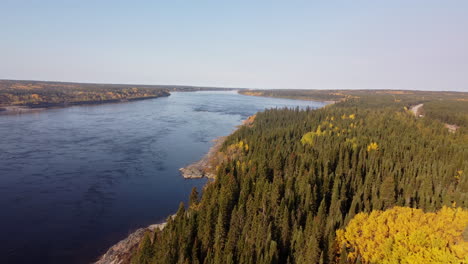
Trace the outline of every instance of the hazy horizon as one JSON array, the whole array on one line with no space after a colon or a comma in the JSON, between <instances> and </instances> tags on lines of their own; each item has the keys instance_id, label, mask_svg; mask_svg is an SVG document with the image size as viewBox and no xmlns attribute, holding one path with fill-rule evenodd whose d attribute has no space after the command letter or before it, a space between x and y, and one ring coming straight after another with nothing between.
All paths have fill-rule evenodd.
<instances>
[{"instance_id":1,"label":"hazy horizon","mask_svg":"<svg viewBox=\"0 0 468 264\"><path fill-rule=\"evenodd\" d=\"M91 84L104 85L125 85L148 86L158 86L193 87L211 88L232 89L237 90L235 89L268 90L348 90L352 91L367 90L371 91L374 90L383 90L406 91L418 91L425 92L423 91L432 92L459 92L464 93L468 92L468 90L433 90L411 89L402 89L380 88L366 88L342 89L308 88L265 88L239 87L217 86L198 85L182 84L172 84L150 83L123 83L101 82L91 82L69 81L41 80L14 79L0 79L0 81L11 81L40 82L63 83Z\"/></svg>"},{"instance_id":2,"label":"hazy horizon","mask_svg":"<svg viewBox=\"0 0 468 264\"><path fill-rule=\"evenodd\" d=\"M119 1L82 1L73 3L49 0L45 1L6 1L3 5L0 33L6 38L0 43L0 79L123 84L207 86L213 87L265 89L390 89L441 91L468 91L468 15L468 1L405 1L379 2L367 1L331 3L289 2L271 1L224 3L209 1L187 3L176 1L165 3L146 1L127 3Z\"/></svg>"}]
</instances>

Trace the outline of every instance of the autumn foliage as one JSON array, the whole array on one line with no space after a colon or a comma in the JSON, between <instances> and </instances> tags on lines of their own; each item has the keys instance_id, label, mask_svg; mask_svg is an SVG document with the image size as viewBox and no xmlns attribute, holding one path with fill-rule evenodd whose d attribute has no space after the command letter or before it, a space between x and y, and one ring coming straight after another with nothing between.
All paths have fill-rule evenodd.
<instances>
[{"instance_id":1,"label":"autumn foliage","mask_svg":"<svg viewBox=\"0 0 468 264\"><path fill-rule=\"evenodd\" d=\"M359 213L352 219L345 229L337 231L337 241L339 246L343 246L345 251L350 252L343 256L348 262L355 263L359 260L363 263L448 263L468 263L468 241L464 240L462 234L468 226L468 209L443 207L440 211L426 213L419 209L404 207L394 207L385 211L376 210L369 213Z\"/></svg>"}]
</instances>

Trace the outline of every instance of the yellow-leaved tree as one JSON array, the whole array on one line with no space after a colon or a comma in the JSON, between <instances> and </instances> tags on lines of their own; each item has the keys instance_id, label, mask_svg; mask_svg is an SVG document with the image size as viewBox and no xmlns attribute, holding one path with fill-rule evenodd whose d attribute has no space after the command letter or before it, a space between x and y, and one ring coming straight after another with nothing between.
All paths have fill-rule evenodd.
<instances>
[{"instance_id":1,"label":"yellow-leaved tree","mask_svg":"<svg viewBox=\"0 0 468 264\"><path fill-rule=\"evenodd\" d=\"M468 227L468 209L443 207L440 211L426 213L419 209L404 207L395 207L384 211L375 211L357 214L349 223L345 229L337 231L337 240L340 250L346 250L347 254L342 254L341 258L345 257L349 263L355 263L359 261L363 263L397 263L406 264L427 263L442 263L446 264L453 263L468 263L468 241L464 240L463 233Z\"/></svg>"},{"instance_id":2,"label":"yellow-leaved tree","mask_svg":"<svg viewBox=\"0 0 468 264\"><path fill-rule=\"evenodd\" d=\"M376 152L379 148L377 143L375 142L371 142L367 147L367 151L369 152L375 150Z\"/></svg>"}]
</instances>

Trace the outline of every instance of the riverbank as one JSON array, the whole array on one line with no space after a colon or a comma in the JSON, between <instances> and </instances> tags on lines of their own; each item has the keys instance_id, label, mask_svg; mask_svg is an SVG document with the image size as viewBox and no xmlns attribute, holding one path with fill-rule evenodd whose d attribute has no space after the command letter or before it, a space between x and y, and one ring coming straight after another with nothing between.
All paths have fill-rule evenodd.
<instances>
[{"instance_id":1,"label":"riverbank","mask_svg":"<svg viewBox=\"0 0 468 264\"><path fill-rule=\"evenodd\" d=\"M0 107L0 115L5 114L16 114L29 113L41 111L47 109L45 108L32 108L25 106L2 106L4 107Z\"/></svg>"},{"instance_id":2,"label":"riverbank","mask_svg":"<svg viewBox=\"0 0 468 264\"><path fill-rule=\"evenodd\" d=\"M149 99L170 96L170 92L220 91L225 91L236 90L232 88L207 87L172 85L152 85L130 84L113 84L91 83L58 82L50 81L15 80L0 80L0 112L7 113L23 113L26 111L9 111L8 107L38 108L43 109L82 105L88 105L108 103L113 103Z\"/></svg>"},{"instance_id":3,"label":"riverbank","mask_svg":"<svg viewBox=\"0 0 468 264\"><path fill-rule=\"evenodd\" d=\"M154 232L157 230L162 230L166 226L167 222L163 222L163 223L151 225L145 228L140 228L133 232L126 238L120 241L109 249L105 254L100 257L98 261L95 262L95 264L115 264L130 263L132 257L131 252L134 251L147 232ZM169 217L174 218L174 214Z\"/></svg>"},{"instance_id":4,"label":"riverbank","mask_svg":"<svg viewBox=\"0 0 468 264\"><path fill-rule=\"evenodd\" d=\"M242 95L251 96L263 97L274 98L288 99L295 100L309 101L316 102L322 102L328 104L326 105L333 104L334 104L344 99L342 99L342 98L334 100L329 99L335 97L327 97L323 94L319 95L286 95L281 93L277 94L270 92L269 94L267 91L253 90L255 91L245 90L239 90L238 93Z\"/></svg>"},{"instance_id":5,"label":"riverbank","mask_svg":"<svg viewBox=\"0 0 468 264\"><path fill-rule=\"evenodd\" d=\"M162 94L155 96L150 96L133 98L121 99L116 99L93 101L82 101L72 102L50 103L46 102L34 104L16 105L9 105L0 107L0 114L18 114L36 112L45 110L50 109L63 108L73 106L97 105L101 104L122 103L134 101L138 101L152 99L163 97L167 97L171 95L169 92L163 92Z\"/></svg>"},{"instance_id":6,"label":"riverbank","mask_svg":"<svg viewBox=\"0 0 468 264\"><path fill-rule=\"evenodd\" d=\"M197 179L205 177L207 178L214 179L216 176L216 165L220 163L225 159L225 155L219 151L228 136L222 136L214 140L214 144L209 150L207 154L203 156L203 158L198 161L180 169L179 170L185 179ZM244 126L252 126L255 119L256 115L252 115L245 119L239 127Z\"/></svg>"},{"instance_id":7,"label":"riverbank","mask_svg":"<svg viewBox=\"0 0 468 264\"><path fill-rule=\"evenodd\" d=\"M145 228L141 228L132 233L126 238L122 240L113 246L103 255L99 259L95 264L123 264L130 263L133 251L136 249L143 238L146 232L155 232L156 229L161 230L166 226L167 222L163 222L163 223L151 225ZM223 161L226 157L220 150L228 136L223 136L215 139L214 144L204 156L200 160L180 169L182 176L186 179L197 179L205 177L211 179L215 179L216 175L216 165ZM255 114L242 121L242 124L238 126L238 128L245 126L252 126L256 116ZM173 217L176 215L172 215L168 217Z\"/></svg>"},{"instance_id":8,"label":"riverbank","mask_svg":"<svg viewBox=\"0 0 468 264\"><path fill-rule=\"evenodd\" d=\"M206 177L212 179L214 179L216 175L215 168L216 160L217 162L220 158L219 152L224 142L227 137L225 135L214 140L214 144L209 150L207 154L203 156L203 158L198 161L191 164L183 168L180 168L179 170L185 179L194 179Z\"/></svg>"}]
</instances>

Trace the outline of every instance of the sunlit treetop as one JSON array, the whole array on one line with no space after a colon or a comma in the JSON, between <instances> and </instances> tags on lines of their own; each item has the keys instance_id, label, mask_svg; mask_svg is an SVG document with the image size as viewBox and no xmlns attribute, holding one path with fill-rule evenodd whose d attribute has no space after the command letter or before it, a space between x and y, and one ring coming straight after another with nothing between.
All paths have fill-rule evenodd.
<instances>
[{"instance_id":1,"label":"sunlit treetop","mask_svg":"<svg viewBox=\"0 0 468 264\"><path fill-rule=\"evenodd\" d=\"M406 263L410 264L423 263L468 263L468 242L464 239L463 234L468 225L468 210L457 208L444 207L435 213L426 213L419 209L404 207L396 207L383 211L374 211L370 213L360 213L353 218L344 230L337 230L337 239L338 245L348 252L347 259L351 264L359 260L363 263Z\"/></svg>"}]
</instances>

